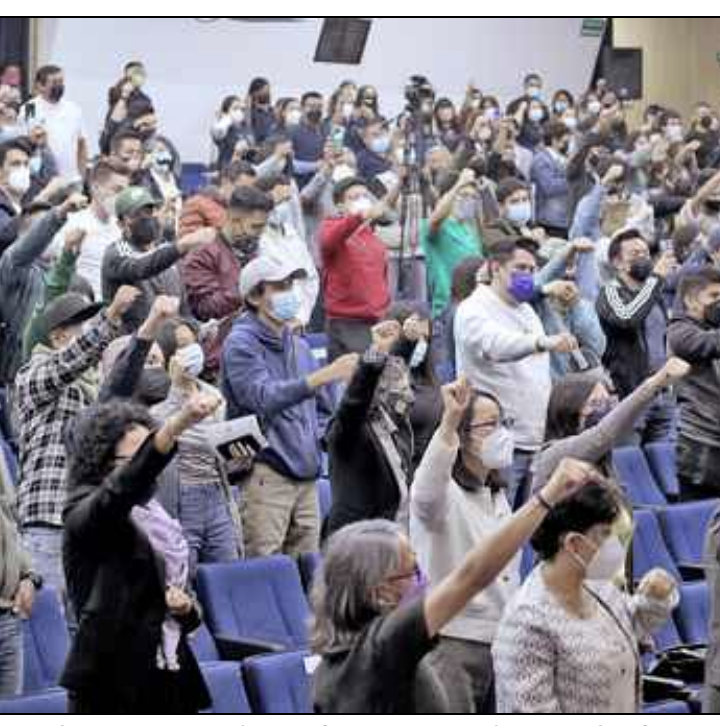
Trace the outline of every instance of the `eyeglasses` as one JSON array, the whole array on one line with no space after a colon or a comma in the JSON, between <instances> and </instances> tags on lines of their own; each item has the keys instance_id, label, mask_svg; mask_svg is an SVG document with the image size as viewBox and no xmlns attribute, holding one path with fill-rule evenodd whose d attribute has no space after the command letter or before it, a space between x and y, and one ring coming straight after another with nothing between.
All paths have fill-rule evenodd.
<instances>
[{"instance_id":1,"label":"eyeglasses","mask_svg":"<svg viewBox=\"0 0 720 726\"><path fill-rule=\"evenodd\" d=\"M418 563L415 563L412 572L405 573L393 576L386 578L388 583L401 582L410 579L416 579L420 578L421 574L421 570Z\"/></svg>"}]
</instances>

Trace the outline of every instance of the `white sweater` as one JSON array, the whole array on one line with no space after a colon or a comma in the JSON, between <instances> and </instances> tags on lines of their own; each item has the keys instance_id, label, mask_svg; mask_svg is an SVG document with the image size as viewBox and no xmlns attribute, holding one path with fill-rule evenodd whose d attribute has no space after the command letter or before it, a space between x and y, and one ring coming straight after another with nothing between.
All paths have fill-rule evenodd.
<instances>
[{"instance_id":1,"label":"white sweater","mask_svg":"<svg viewBox=\"0 0 720 726\"><path fill-rule=\"evenodd\" d=\"M474 294L459 306L455 320L458 372L465 375L474 387L493 393L502 404L505 415L514 422L512 428L517 449L536 452L544 442L547 410L551 390L550 355L536 353L537 341L545 333L540 319L529 304L513 306L505 302L488 286L480 285Z\"/></svg>"},{"instance_id":2,"label":"white sweater","mask_svg":"<svg viewBox=\"0 0 720 726\"><path fill-rule=\"evenodd\" d=\"M463 489L452 479L452 472L458 453L458 446L449 447L440 434L436 432L416 473L411 491L410 514L410 531L411 543L432 586L436 586L461 564L470 550L492 534L512 515L505 493L492 494L489 488L483 488L474 493ZM444 636L491 644L506 605L519 589L521 555L517 555L500 577L473 600L442 632Z\"/></svg>"}]
</instances>

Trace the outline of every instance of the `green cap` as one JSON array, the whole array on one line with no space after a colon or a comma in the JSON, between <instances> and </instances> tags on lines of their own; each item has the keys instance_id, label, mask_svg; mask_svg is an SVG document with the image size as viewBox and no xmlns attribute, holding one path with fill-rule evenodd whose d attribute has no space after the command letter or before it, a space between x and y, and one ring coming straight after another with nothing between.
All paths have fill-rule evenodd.
<instances>
[{"instance_id":1,"label":"green cap","mask_svg":"<svg viewBox=\"0 0 720 726\"><path fill-rule=\"evenodd\" d=\"M128 187L119 194L116 201L116 214L119 219L131 215L144 208L149 207L155 207L159 206L158 202L146 188L134 186L136 187Z\"/></svg>"}]
</instances>

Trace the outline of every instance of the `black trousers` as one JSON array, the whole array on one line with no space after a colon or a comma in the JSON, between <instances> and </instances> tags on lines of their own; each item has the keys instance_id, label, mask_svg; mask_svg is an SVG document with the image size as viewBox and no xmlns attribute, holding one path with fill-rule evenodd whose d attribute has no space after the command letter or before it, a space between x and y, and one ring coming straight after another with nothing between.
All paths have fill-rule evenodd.
<instances>
[{"instance_id":1,"label":"black trousers","mask_svg":"<svg viewBox=\"0 0 720 726\"><path fill-rule=\"evenodd\" d=\"M373 324L369 322L350 320L328 319L326 325L328 340L328 362L330 363L347 354L353 353L362 354L370 347L372 340L371 332Z\"/></svg>"},{"instance_id":2,"label":"black trousers","mask_svg":"<svg viewBox=\"0 0 720 726\"><path fill-rule=\"evenodd\" d=\"M680 501L696 501L716 498L720 497L720 448L713 447L708 445L693 441L681 435L678 439L677 448L677 455L678 477L680 484Z\"/></svg>"}]
</instances>

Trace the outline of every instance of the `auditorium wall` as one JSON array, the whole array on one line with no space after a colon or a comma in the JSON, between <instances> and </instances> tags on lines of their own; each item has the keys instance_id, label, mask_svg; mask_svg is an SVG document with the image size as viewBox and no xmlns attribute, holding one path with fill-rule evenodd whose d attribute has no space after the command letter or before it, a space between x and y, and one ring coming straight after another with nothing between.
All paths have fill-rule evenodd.
<instances>
[{"instance_id":1,"label":"auditorium wall","mask_svg":"<svg viewBox=\"0 0 720 726\"><path fill-rule=\"evenodd\" d=\"M264 74L273 81L275 97L315 87L326 92L346 78L377 84L387 111L399 112L403 84L412 73L426 73L441 90L460 98L470 78L482 88L499 93L505 101L518 94L525 70L541 71L552 87L566 87L575 92L583 91L591 77L600 40L581 36L582 18L376 18L362 67L339 66L312 63L322 18L307 18L298 23L278 24L238 23L223 19L215 23L200 23L194 18L38 18L35 29L35 63L54 62L66 68L68 96L80 103L85 111L90 138L94 143L103 121L108 88L119 76L121 67L128 59L143 58L150 74L149 90L157 104L164 131L179 144L187 160L206 161L210 154L209 124L223 94L244 92L251 77Z\"/></svg>"}]
</instances>

